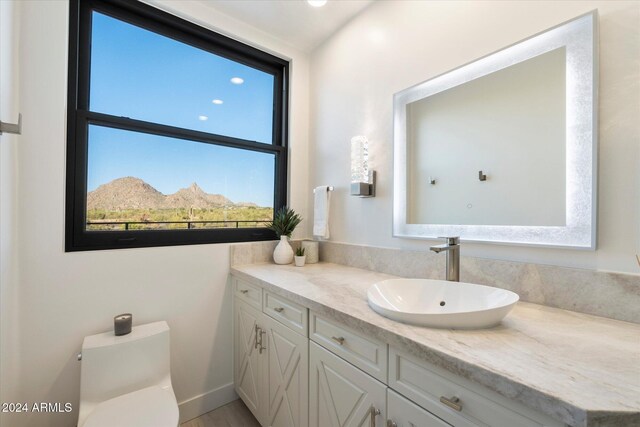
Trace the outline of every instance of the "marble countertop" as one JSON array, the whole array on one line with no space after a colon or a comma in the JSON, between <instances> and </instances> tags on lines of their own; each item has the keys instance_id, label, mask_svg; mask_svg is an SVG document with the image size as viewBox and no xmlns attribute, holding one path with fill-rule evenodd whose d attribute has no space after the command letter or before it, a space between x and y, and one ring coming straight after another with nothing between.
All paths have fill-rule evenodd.
<instances>
[{"instance_id":1,"label":"marble countertop","mask_svg":"<svg viewBox=\"0 0 640 427\"><path fill-rule=\"evenodd\" d=\"M528 303L520 302L498 327L482 330L459 330L435 329L404 324L382 317L369 308L365 291L374 283L395 276L329 263L311 264L303 268L265 264L236 265L230 269L232 275L256 284L322 314L328 315L357 330L363 331L430 362L575 427L598 426L640 426L640 325Z\"/></svg>"}]
</instances>

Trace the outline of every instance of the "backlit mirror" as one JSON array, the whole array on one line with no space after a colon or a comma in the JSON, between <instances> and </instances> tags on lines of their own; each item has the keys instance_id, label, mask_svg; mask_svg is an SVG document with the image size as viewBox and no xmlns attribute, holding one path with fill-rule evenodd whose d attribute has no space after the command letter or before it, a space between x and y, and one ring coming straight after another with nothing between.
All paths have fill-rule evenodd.
<instances>
[{"instance_id":1,"label":"backlit mirror","mask_svg":"<svg viewBox=\"0 0 640 427\"><path fill-rule=\"evenodd\" d=\"M597 15L594 11L449 72L397 93L394 98L394 237L433 238L446 235L460 235L462 240L595 249L596 133L596 27Z\"/></svg>"}]
</instances>

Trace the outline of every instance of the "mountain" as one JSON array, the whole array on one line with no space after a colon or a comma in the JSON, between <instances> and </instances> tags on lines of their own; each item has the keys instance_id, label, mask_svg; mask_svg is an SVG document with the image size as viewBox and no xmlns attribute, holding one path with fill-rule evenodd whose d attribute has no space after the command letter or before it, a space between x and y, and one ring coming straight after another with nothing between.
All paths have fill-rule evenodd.
<instances>
[{"instance_id":1,"label":"mountain","mask_svg":"<svg viewBox=\"0 0 640 427\"><path fill-rule=\"evenodd\" d=\"M170 208L191 207L199 209L205 209L215 207L222 207L231 205L235 205L232 201L221 195L217 194L206 194L195 182L188 188L184 188L171 195L166 196L164 207Z\"/></svg>"},{"instance_id":2,"label":"mountain","mask_svg":"<svg viewBox=\"0 0 640 427\"><path fill-rule=\"evenodd\" d=\"M237 207L251 207L256 208L261 206L251 202L239 202L234 204Z\"/></svg>"},{"instance_id":3,"label":"mountain","mask_svg":"<svg viewBox=\"0 0 640 427\"><path fill-rule=\"evenodd\" d=\"M250 203L241 203L235 204L227 198L219 194L209 194L205 192L194 182L190 187L180 189L176 193L168 195L163 194L141 179L134 177L126 177L116 179L100 186L87 194L87 210L101 209L110 211L128 209L164 209L187 208L205 209L231 206L244 207L257 205Z\"/></svg>"},{"instance_id":4,"label":"mountain","mask_svg":"<svg viewBox=\"0 0 640 427\"><path fill-rule=\"evenodd\" d=\"M164 195L141 179L133 177L125 177L116 179L106 184L99 186L96 190L92 191L87 194L87 207L89 210L98 209L111 210L134 209L153 209L163 205L166 197Z\"/></svg>"}]
</instances>

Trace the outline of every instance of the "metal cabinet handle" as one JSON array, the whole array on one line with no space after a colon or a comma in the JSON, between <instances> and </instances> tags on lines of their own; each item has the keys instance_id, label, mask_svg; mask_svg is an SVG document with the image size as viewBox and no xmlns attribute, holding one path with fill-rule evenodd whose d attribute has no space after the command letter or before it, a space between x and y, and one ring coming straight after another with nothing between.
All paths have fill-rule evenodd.
<instances>
[{"instance_id":1,"label":"metal cabinet handle","mask_svg":"<svg viewBox=\"0 0 640 427\"><path fill-rule=\"evenodd\" d=\"M345 339L344 337L338 337L332 336L331 339L338 343L340 346L344 345Z\"/></svg>"},{"instance_id":2,"label":"metal cabinet handle","mask_svg":"<svg viewBox=\"0 0 640 427\"><path fill-rule=\"evenodd\" d=\"M388 427L398 427L397 423L389 419L388 418L386 425Z\"/></svg>"},{"instance_id":3,"label":"metal cabinet handle","mask_svg":"<svg viewBox=\"0 0 640 427\"><path fill-rule=\"evenodd\" d=\"M458 397L454 396L450 398L446 398L445 396L441 396L440 398L440 402L457 411L461 411L462 409L462 403Z\"/></svg>"},{"instance_id":4,"label":"metal cabinet handle","mask_svg":"<svg viewBox=\"0 0 640 427\"><path fill-rule=\"evenodd\" d=\"M264 344L263 337L267 332L261 329L260 332L260 337L259 346L260 344L259 350L259 354L263 354L261 353L266 350L266 346L262 345Z\"/></svg>"},{"instance_id":5,"label":"metal cabinet handle","mask_svg":"<svg viewBox=\"0 0 640 427\"><path fill-rule=\"evenodd\" d=\"M283 312L284 310L284 308L282 307L275 307L274 310L275 311L279 313Z\"/></svg>"},{"instance_id":6,"label":"metal cabinet handle","mask_svg":"<svg viewBox=\"0 0 640 427\"><path fill-rule=\"evenodd\" d=\"M257 349L259 344L258 340L258 336L262 334L260 333L261 329L256 323L255 328L254 345L254 349Z\"/></svg>"},{"instance_id":7,"label":"metal cabinet handle","mask_svg":"<svg viewBox=\"0 0 640 427\"><path fill-rule=\"evenodd\" d=\"M247 294L249 291L245 289L239 291L243 294Z\"/></svg>"},{"instance_id":8,"label":"metal cabinet handle","mask_svg":"<svg viewBox=\"0 0 640 427\"><path fill-rule=\"evenodd\" d=\"M261 328L256 324L255 327L254 345L254 349L258 349L260 355L265 349L266 351L266 346L262 345L264 344L263 337L266 333L266 331Z\"/></svg>"},{"instance_id":9,"label":"metal cabinet handle","mask_svg":"<svg viewBox=\"0 0 640 427\"><path fill-rule=\"evenodd\" d=\"M381 413L379 409L376 408L372 405L370 409L370 427L375 427L375 417Z\"/></svg>"}]
</instances>

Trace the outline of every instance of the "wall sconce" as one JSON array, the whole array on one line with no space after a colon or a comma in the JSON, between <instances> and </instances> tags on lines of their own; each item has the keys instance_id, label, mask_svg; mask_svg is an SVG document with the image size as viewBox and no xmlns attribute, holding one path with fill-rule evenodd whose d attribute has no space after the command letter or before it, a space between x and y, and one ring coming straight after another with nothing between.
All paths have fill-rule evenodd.
<instances>
[{"instance_id":1,"label":"wall sconce","mask_svg":"<svg viewBox=\"0 0 640 427\"><path fill-rule=\"evenodd\" d=\"M351 195L362 197L375 197L375 171L369 169L368 158L368 139L364 136L356 136L351 139Z\"/></svg>"}]
</instances>

